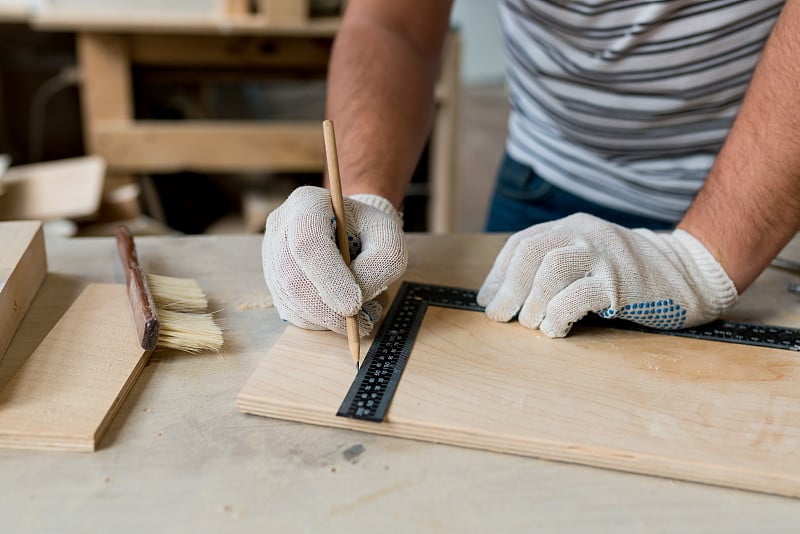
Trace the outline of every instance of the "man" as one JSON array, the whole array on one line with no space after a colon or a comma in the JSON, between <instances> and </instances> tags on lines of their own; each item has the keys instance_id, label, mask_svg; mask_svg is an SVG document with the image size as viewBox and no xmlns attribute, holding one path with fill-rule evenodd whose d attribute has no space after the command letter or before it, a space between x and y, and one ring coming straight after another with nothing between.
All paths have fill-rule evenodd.
<instances>
[{"instance_id":1,"label":"man","mask_svg":"<svg viewBox=\"0 0 800 534\"><path fill-rule=\"evenodd\" d=\"M488 228L508 229L508 217L536 222L566 216L521 230L508 240L477 296L491 320L507 321L513 318L552 337L565 336L573 323L590 311L668 329L705 323L726 312L800 227L800 62L800 0L775 1L569 2L536 0L502 0L501 8L509 61L509 84L512 108L505 166L512 165L511 180L501 171ZM356 314L364 336L382 313L374 298L405 270L406 253L399 212L405 190L430 126L433 88L451 6L450 0L350 0L332 55L329 76L328 115L337 125L340 164L355 258L349 273L334 246L329 194L321 188L300 188L268 220L263 247L265 276L281 317L303 327L345 332L344 316ZM529 183L557 191L553 199L519 198ZM669 227L678 222L674 232L658 234L634 226ZM586 213L569 215L575 207L621 223L617 225Z\"/></svg>"}]
</instances>

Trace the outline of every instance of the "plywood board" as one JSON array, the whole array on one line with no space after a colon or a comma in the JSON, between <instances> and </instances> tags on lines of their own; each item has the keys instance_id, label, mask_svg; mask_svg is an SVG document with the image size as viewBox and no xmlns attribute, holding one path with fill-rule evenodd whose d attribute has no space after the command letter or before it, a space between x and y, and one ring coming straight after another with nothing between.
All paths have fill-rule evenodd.
<instances>
[{"instance_id":1,"label":"plywood board","mask_svg":"<svg viewBox=\"0 0 800 534\"><path fill-rule=\"evenodd\" d=\"M344 337L328 332L312 332L289 326L239 393L237 402L241 411L258 415L516 454L800 497L800 356L793 352L623 331L583 328L564 339L552 340L517 323L501 324L490 321L481 313L430 307L384 423L372 423L337 417L336 412L354 377Z\"/></svg>"},{"instance_id":2,"label":"plywood board","mask_svg":"<svg viewBox=\"0 0 800 534\"><path fill-rule=\"evenodd\" d=\"M104 180L105 166L101 157L89 156L13 167L9 168L3 178L4 194L0 196L0 220L31 219L47 220L65 218L82 218L93 215L99 208Z\"/></svg>"},{"instance_id":3,"label":"plywood board","mask_svg":"<svg viewBox=\"0 0 800 534\"><path fill-rule=\"evenodd\" d=\"M88 451L94 450L111 420L146 363L148 353L139 346L129 308L125 286L117 284L89 284L0 393L0 447Z\"/></svg>"},{"instance_id":4,"label":"plywood board","mask_svg":"<svg viewBox=\"0 0 800 534\"><path fill-rule=\"evenodd\" d=\"M42 226L39 221L13 221L9 222L0 222L0 358L1 360L16 331L32 302L47 272L47 265Z\"/></svg>"}]
</instances>

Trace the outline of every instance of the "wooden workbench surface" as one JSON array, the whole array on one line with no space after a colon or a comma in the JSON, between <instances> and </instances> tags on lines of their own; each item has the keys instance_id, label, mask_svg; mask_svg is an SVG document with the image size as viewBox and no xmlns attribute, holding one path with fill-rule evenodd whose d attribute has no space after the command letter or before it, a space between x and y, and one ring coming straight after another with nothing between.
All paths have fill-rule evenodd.
<instances>
[{"instance_id":1,"label":"wooden workbench surface","mask_svg":"<svg viewBox=\"0 0 800 534\"><path fill-rule=\"evenodd\" d=\"M238 391L284 329L262 280L259 236L138 238L137 246L147 272L196 278L206 290L225 330L226 346L222 354L191 356L168 352L156 353L94 454L0 450L0 512L4 531L165 531L175 532L325 530L356 532L378 529L420 531L467 529L474 531L590 529L613 532L685 531L689 527L730 532L790 530L800 524L800 501L766 495L572 465L294 423L240 414L234 405ZM5 384L88 282L124 282L112 239L47 240L49 275L0 366L0 386ZM413 280L477 287L502 243L501 236L410 236L411 264L408 277ZM731 318L789 324L800 315L800 297L785 291L800 275L770 268L744 297ZM791 246L783 255L797 260L800 247Z\"/></svg>"}]
</instances>

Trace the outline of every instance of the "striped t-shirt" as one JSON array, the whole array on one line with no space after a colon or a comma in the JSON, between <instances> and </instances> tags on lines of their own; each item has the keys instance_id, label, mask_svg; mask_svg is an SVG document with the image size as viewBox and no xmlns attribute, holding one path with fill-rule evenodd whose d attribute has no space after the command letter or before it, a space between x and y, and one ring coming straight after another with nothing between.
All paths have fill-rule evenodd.
<instances>
[{"instance_id":1,"label":"striped t-shirt","mask_svg":"<svg viewBox=\"0 0 800 534\"><path fill-rule=\"evenodd\" d=\"M534 168L543 179L564 190L601 205L669 222L678 222L702 184L734 120L759 55L783 5L783 0L501 0L501 21L505 36L511 109L507 150L511 157Z\"/></svg>"}]
</instances>

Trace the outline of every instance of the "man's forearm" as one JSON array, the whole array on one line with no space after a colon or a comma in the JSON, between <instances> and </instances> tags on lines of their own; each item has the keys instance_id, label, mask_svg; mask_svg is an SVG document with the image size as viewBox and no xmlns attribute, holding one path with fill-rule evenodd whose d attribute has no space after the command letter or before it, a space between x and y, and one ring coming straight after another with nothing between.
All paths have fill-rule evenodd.
<instances>
[{"instance_id":1,"label":"man's forearm","mask_svg":"<svg viewBox=\"0 0 800 534\"><path fill-rule=\"evenodd\" d=\"M436 8L409 5L418 2L401 2L404 6L388 8L389 16L379 17L372 15L383 9L368 1L351 2L339 33L331 59L328 81L327 115L335 122L343 189L345 194L368 193L384 196L399 208L430 129L433 107L433 89L438 75L442 41L447 29L449 2L421 1ZM391 12L406 9L405 20L395 21ZM414 13L424 21L420 29L411 24ZM401 4L388 0L380 0L388 4ZM408 28L412 28L416 35L410 35Z\"/></svg>"},{"instance_id":2,"label":"man's forearm","mask_svg":"<svg viewBox=\"0 0 800 534\"><path fill-rule=\"evenodd\" d=\"M800 62L800 0L788 0L764 49L739 114L702 190L679 226L701 240L724 266L740 293L745 290L800 228Z\"/></svg>"}]
</instances>

